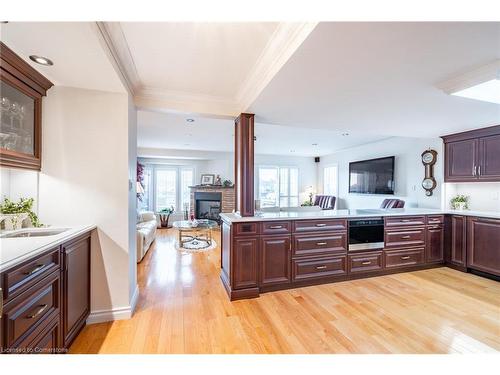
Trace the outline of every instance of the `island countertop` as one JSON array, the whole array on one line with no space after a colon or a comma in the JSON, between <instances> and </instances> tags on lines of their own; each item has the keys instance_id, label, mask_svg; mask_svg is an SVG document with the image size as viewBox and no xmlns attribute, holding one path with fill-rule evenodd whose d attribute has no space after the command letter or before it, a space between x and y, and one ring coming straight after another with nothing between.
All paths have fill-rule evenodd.
<instances>
[{"instance_id":1,"label":"island countertop","mask_svg":"<svg viewBox=\"0 0 500 375\"><path fill-rule=\"evenodd\" d=\"M53 226L43 229L51 230L55 230L64 228L68 230L56 235L36 237L6 238L0 238L0 273L9 268L14 266L34 256L79 236L96 228L96 225L83 225L69 228L66 226ZM13 233L24 230L24 229L6 232L2 234Z\"/></svg>"},{"instance_id":2,"label":"island countertop","mask_svg":"<svg viewBox=\"0 0 500 375\"><path fill-rule=\"evenodd\" d=\"M243 217L236 213L221 213L220 216L223 221L229 224L233 223L244 222L278 221L281 220L305 220L332 219L341 218L350 219L376 217L399 216L428 215L441 215L446 214L468 216L473 216L500 219L500 212L494 211L447 210L419 208L403 208L401 209L355 209L333 210L321 210L262 212L250 217Z\"/></svg>"}]
</instances>

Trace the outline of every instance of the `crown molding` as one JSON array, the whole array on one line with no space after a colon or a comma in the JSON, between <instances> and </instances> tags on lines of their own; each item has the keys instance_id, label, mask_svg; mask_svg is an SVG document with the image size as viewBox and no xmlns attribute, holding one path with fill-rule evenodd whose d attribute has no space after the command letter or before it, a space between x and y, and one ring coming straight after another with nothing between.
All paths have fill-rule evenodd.
<instances>
[{"instance_id":1,"label":"crown molding","mask_svg":"<svg viewBox=\"0 0 500 375\"><path fill-rule=\"evenodd\" d=\"M96 22L98 33L105 48L116 70L120 75L124 84L131 95L133 96L141 89L141 84L137 70L124 34L119 22Z\"/></svg>"},{"instance_id":2,"label":"crown molding","mask_svg":"<svg viewBox=\"0 0 500 375\"><path fill-rule=\"evenodd\" d=\"M494 79L500 79L500 58L490 63L469 71L463 73L445 81L438 83L437 87L446 93L451 94Z\"/></svg>"},{"instance_id":3,"label":"crown molding","mask_svg":"<svg viewBox=\"0 0 500 375\"><path fill-rule=\"evenodd\" d=\"M238 91L236 98L241 111L246 111L271 80L295 52L318 24L317 22L297 23L281 22L273 34L245 80Z\"/></svg>"}]
</instances>

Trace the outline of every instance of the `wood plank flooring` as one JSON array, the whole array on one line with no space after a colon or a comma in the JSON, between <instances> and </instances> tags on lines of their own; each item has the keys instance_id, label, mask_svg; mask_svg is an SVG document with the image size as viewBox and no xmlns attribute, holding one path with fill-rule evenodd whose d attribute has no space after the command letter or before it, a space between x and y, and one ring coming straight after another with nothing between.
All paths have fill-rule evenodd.
<instances>
[{"instance_id":1,"label":"wood plank flooring","mask_svg":"<svg viewBox=\"0 0 500 375\"><path fill-rule=\"evenodd\" d=\"M447 268L440 268L263 294L257 299L230 302L219 279L220 257L218 248L207 253L191 254L177 252L174 247L175 233L171 230L161 230L155 244L138 267L138 279L140 294L136 312L132 319L87 326L72 345L70 353L446 353L493 352L500 351L500 283ZM219 242L220 235L217 231L215 238Z\"/></svg>"}]
</instances>

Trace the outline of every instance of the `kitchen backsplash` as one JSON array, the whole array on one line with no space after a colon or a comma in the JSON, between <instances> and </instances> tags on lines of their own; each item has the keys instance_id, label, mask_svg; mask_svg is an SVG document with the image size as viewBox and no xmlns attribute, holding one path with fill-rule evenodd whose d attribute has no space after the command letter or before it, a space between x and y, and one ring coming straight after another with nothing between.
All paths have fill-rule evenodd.
<instances>
[{"instance_id":1,"label":"kitchen backsplash","mask_svg":"<svg viewBox=\"0 0 500 375\"><path fill-rule=\"evenodd\" d=\"M449 209L449 202L452 197L458 194L469 196L469 210L488 211L500 211L500 183L477 182L479 183L450 183L446 184L446 192L445 196L446 198L445 207Z\"/></svg>"},{"instance_id":2,"label":"kitchen backsplash","mask_svg":"<svg viewBox=\"0 0 500 375\"><path fill-rule=\"evenodd\" d=\"M37 207L38 197L38 187L39 173L40 172L0 167L0 197L2 201L6 197L12 200L17 200L22 197L29 198L31 197L35 199L35 203L34 208L36 212L38 211Z\"/></svg>"}]
</instances>

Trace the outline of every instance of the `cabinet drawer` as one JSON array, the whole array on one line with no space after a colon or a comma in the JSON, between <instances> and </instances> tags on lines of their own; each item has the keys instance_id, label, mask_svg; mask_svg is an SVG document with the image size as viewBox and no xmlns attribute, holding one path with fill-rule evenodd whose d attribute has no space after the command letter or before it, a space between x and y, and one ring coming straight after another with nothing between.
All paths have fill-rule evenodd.
<instances>
[{"instance_id":1,"label":"cabinet drawer","mask_svg":"<svg viewBox=\"0 0 500 375\"><path fill-rule=\"evenodd\" d=\"M294 232L298 233L303 232L331 231L346 230L347 228L347 220L325 220L300 220L294 221Z\"/></svg>"},{"instance_id":2,"label":"cabinet drawer","mask_svg":"<svg viewBox=\"0 0 500 375\"><path fill-rule=\"evenodd\" d=\"M346 275L347 272L346 267L346 255L342 256L328 257L314 259L310 258L299 259L293 260L293 280L296 281L324 277Z\"/></svg>"},{"instance_id":3,"label":"cabinet drawer","mask_svg":"<svg viewBox=\"0 0 500 375\"><path fill-rule=\"evenodd\" d=\"M338 253L347 252L347 232L323 233L315 235L294 235L293 238L294 243L293 252L293 256L317 255L321 254Z\"/></svg>"},{"instance_id":4,"label":"cabinet drawer","mask_svg":"<svg viewBox=\"0 0 500 375\"><path fill-rule=\"evenodd\" d=\"M385 267L388 268L402 267L405 266L418 265L424 263L424 248L415 248L417 249L405 250L397 250L385 251Z\"/></svg>"},{"instance_id":5,"label":"cabinet drawer","mask_svg":"<svg viewBox=\"0 0 500 375\"><path fill-rule=\"evenodd\" d=\"M427 217L427 223L428 225L443 224L444 222L444 215L430 215L428 216Z\"/></svg>"},{"instance_id":6,"label":"cabinet drawer","mask_svg":"<svg viewBox=\"0 0 500 375\"><path fill-rule=\"evenodd\" d=\"M409 228L405 230L385 230L385 248L393 248L415 246L423 246L425 243L425 228L419 228L411 229Z\"/></svg>"},{"instance_id":7,"label":"cabinet drawer","mask_svg":"<svg viewBox=\"0 0 500 375\"><path fill-rule=\"evenodd\" d=\"M386 217L385 220L385 226L388 227L415 226L424 225L426 224L426 217L424 216L406 216L402 217Z\"/></svg>"},{"instance_id":8,"label":"cabinet drawer","mask_svg":"<svg viewBox=\"0 0 500 375\"><path fill-rule=\"evenodd\" d=\"M26 339L36 329L48 323L48 319L59 313L60 281L59 272L55 272L10 302L5 307L2 319L6 347L15 347L20 342Z\"/></svg>"},{"instance_id":9,"label":"cabinet drawer","mask_svg":"<svg viewBox=\"0 0 500 375\"><path fill-rule=\"evenodd\" d=\"M354 273L371 272L383 269L383 260L382 251L375 252L369 252L361 254L353 255L348 255L348 265L349 273Z\"/></svg>"},{"instance_id":10,"label":"cabinet drawer","mask_svg":"<svg viewBox=\"0 0 500 375\"><path fill-rule=\"evenodd\" d=\"M60 326L60 320L58 314L55 317L48 319L48 323L38 329L15 348L12 352L22 354L53 354L63 352L64 349L61 348L59 344Z\"/></svg>"},{"instance_id":11,"label":"cabinet drawer","mask_svg":"<svg viewBox=\"0 0 500 375\"><path fill-rule=\"evenodd\" d=\"M253 235L255 235L259 233L259 227L258 223L235 223L234 226L234 236Z\"/></svg>"},{"instance_id":12,"label":"cabinet drawer","mask_svg":"<svg viewBox=\"0 0 500 375\"><path fill-rule=\"evenodd\" d=\"M45 277L60 267L60 258L59 247L57 247L41 255L35 259L32 259L7 271L3 275L3 283L4 297L6 301L10 300L38 282Z\"/></svg>"},{"instance_id":13,"label":"cabinet drawer","mask_svg":"<svg viewBox=\"0 0 500 375\"><path fill-rule=\"evenodd\" d=\"M290 222L286 221L284 222L264 222L262 223L261 232L263 234L269 235L274 234L286 234L291 232L291 226Z\"/></svg>"}]
</instances>

